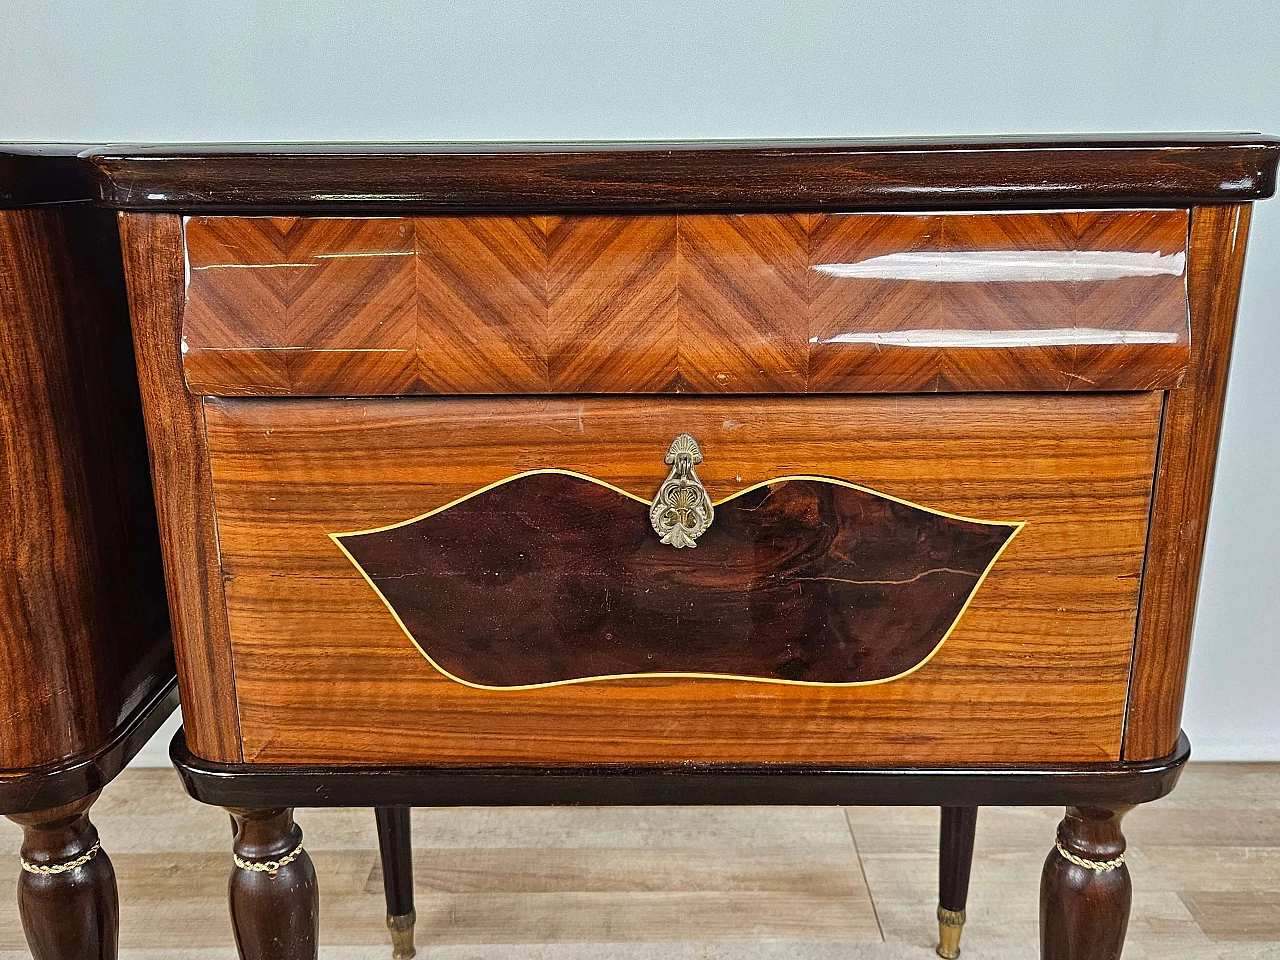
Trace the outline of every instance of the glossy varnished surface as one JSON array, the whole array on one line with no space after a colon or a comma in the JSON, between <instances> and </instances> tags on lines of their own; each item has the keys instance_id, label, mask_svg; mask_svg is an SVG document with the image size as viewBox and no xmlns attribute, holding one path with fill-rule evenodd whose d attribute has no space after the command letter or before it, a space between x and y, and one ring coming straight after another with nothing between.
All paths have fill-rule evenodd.
<instances>
[{"instance_id":1,"label":"glossy varnished surface","mask_svg":"<svg viewBox=\"0 0 1280 960\"><path fill-rule=\"evenodd\" d=\"M183 370L191 391L215 395L390 395L420 393L786 393L1003 390L1150 389L1177 385L1190 354L1185 285L1187 214L1184 209L1026 214L795 214L529 217L501 216L380 218L195 217L186 222L187 289L183 325Z\"/></svg>"},{"instance_id":2,"label":"glossy varnished surface","mask_svg":"<svg viewBox=\"0 0 1280 960\"><path fill-rule=\"evenodd\" d=\"M424 654L444 673L467 684L504 688L632 675L724 675L771 681L842 684L888 681L922 665L945 638L1018 525L983 523L951 517L821 478L794 478L749 490L717 505L713 525L688 549L663 544L651 527L648 502L581 476L550 472L519 476L428 516L389 528L335 537Z\"/></svg>"},{"instance_id":3,"label":"glossy varnished surface","mask_svg":"<svg viewBox=\"0 0 1280 960\"><path fill-rule=\"evenodd\" d=\"M171 674L166 685L159 686L154 696L140 705L126 724L118 728L114 736L92 752L50 765L0 773L0 812L38 811L70 803L99 791L120 774L151 738L178 705L177 677Z\"/></svg>"},{"instance_id":4,"label":"glossy varnished surface","mask_svg":"<svg viewBox=\"0 0 1280 960\"><path fill-rule=\"evenodd\" d=\"M435 952L485 960L556 956L558 960L730 960L932 960L938 845L936 807L755 807L734 805L638 810L633 807L483 808L463 806L413 810L419 957ZM1280 918L1271 908L1280 887L1274 865L1280 853L1280 765L1190 763L1170 798L1134 809L1124 820L1136 888L1127 949L1131 960L1182 955L1190 960L1257 960L1280 950ZM193 802L170 769L130 769L103 793L94 819L120 875L122 949L149 957L170 957L182 950L234 958L226 914L227 816L220 808ZM964 959L1031 960L1036 957L1037 873L1063 815L1061 790L1040 807L984 807L979 819ZM327 960L390 960L373 816L367 806L296 811L319 876L322 956ZM0 820L0 850L13 869L0 871L0 957L28 960L12 897L20 830ZM515 804L536 795L526 782L509 792ZM315 773L308 785L323 788L339 778ZM385 796L390 775L374 781Z\"/></svg>"},{"instance_id":5,"label":"glossy varnished surface","mask_svg":"<svg viewBox=\"0 0 1280 960\"><path fill-rule=\"evenodd\" d=\"M57 204L0 212L0 672L3 708L0 712L0 810L19 811L40 794L37 782L12 783L32 769L88 761L111 744L149 708L172 710L172 700L163 697L175 671L167 631L165 599L114 217L86 204Z\"/></svg>"},{"instance_id":6,"label":"glossy varnished surface","mask_svg":"<svg viewBox=\"0 0 1280 960\"><path fill-rule=\"evenodd\" d=\"M179 323L182 299L181 221L177 216L137 214L119 217L119 232L123 253L140 388L155 492L155 510L165 557L165 579L171 603L173 648L178 665L182 704L190 715L201 717L198 728L192 727L192 745L205 757L227 761L241 758L233 672L227 635L223 580L214 533L214 515L204 438L204 412L199 400L185 391L181 380Z\"/></svg>"},{"instance_id":7,"label":"glossy varnished surface","mask_svg":"<svg viewBox=\"0 0 1280 960\"><path fill-rule=\"evenodd\" d=\"M1093 137L869 141L803 141L553 144L442 144L182 145L105 148L91 152L103 201L121 209L236 212L254 208L274 212L431 210L435 211L768 210L876 207L906 209L1111 205L1179 206L1191 203L1245 201L1272 195L1280 140L1255 134L1208 134Z\"/></svg>"},{"instance_id":8,"label":"glossy varnished surface","mask_svg":"<svg viewBox=\"0 0 1280 960\"><path fill-rule=\"evenodd\" d=\"M1131 910L1132 884L1124 856L1127 844L1120 824L1130 805L1113 807L1069 806L1057 831L1056 844L1045 859L1041 880L1040 927L1040 960L1120 960ZM1094 864L1115 864L1105 869L1088 868L1067 859L1066 853Z\"/></svg>"},{"instance_id":9,"label":"glossy varnished surface","mask_svg":"<svg viewBox=\"0 0 1280 960\"><path fill-rule=\"evenodd\" d=\"M23 870L18 882L18 909L33 960L113 960L117 956L119 903L115 874L109 857L101 848L98 834L87 814L97 797L97 792L58 807L14 815L10 818L23 827L24 837L20 855L24 862L48 868L84 860L73 868L45 874Z\"/></svg>"},{"instance_id":10,"label":"glossy varnished surface","mask_svg":"<svg viewBox=\"0 0 1280 960\"><path fill-rule=\"evenodd\" d=\"M689 760L1003 763L1021 760L1100 761L1118 757L1161 398L1153 393L1108 396L608 399L205 400L205 411L245 760L263 762L560 762ZM379 598L328 536L419 515L523 470L555 467L592 475L629 491L656 490L667 470L661 459L675 432L688 430L710 452L698 473L716 501L773 476L823 473L960 516L1029 521L998 561L949 640L925 667L891 684L836 688L707 679L629 679L516 691L475 690L443 677L411 644Z\"/></svg>"},{"instance_id":11,"label":"glossy varnished surface","mask_svg":"<svg viewBox=\"0 0 1280 960\"><path fill-rule=\"evenodd\" d=\"M770 221L786 226L788 218L815 221L830 213L978 210L1006 206L1024 210L1051 207L1174 207L1260 198L1272 193L1277 145L1268 138L1211 137L1170 140L1135 138L1092 144L1080 141L978 143L761 145L731 150L693 146L652 149L603 146L567 150L562 147L343 148L233 149L201 149L118 150L98 157L99 183L110 202L125 205L152 203L202 216L212 213L360 216L376 212L405 216L432 213L435 226L466 227L469 215L489 212L509 221L563 223L582 218L557 214L604 214L586 219L597 222L624 214L663 214L630 220L625 227L634 232L675 221L677 272L706 263L717 269L737 257L744 269L727 277L700 269L714 280L701 286L676 281L675 321L670 306L670 269L657 260L636 257L625 270L606 262L597 279L590 274L598 258L582 255L575 261L573 283L498 283L483 286L483 297L457 281L458 265L445 255L429 261L429 293L420 295L416 226L413 310L424 300L451 305L424 325L415 315L413 351L438 356L456 382L428 388L436 393L464 390L502 394L549 391L558 376L566 391L651 390L650 382L670 382L673 361L678 378L685 376L683 340L668 333L674 321L706 341L752 345L738 357L703 364L688 376L718 382L720 373L761 383L740 389L783 393L795 379L799 353L776 345L792 343L769 326L770 340L752 335L750 311L741 311L741 303L769 302L768 318L793 317L795 260L751 258L725 232L716 237L715 255L700 261L682 251L680 225L698 212L723 222L727 213L784 212ZM372 616L353 616L360 629L332 628L348 600L350 584L338 577L326 581L333 592L282 589L305 567L317 568L305 540L290 535L323 520L326 531L362 529L394 516L413 516L432 506L421 502L421 470L439 450L449 451L459 473L445 482L428 478L425 486L439 489L439 504L528 466L551 447L509 440L510 454L477 467L475 444L451 442L424 425L414 440L387 440L401 428L380 435L352 426L322 464L297 485L306 496L277 496L295 480L274 481L281 488L252 501L241 447L279 437L284 421L307 409L307 403L264 401L263 405L193 399L185 389L181 362L184 277L179 218L132 214L125 219L138 225L129 259L139 265L134 286L135 315L145 316L139 337L151 362L144 364L144 390L154 389L154 421L163 428L182 421L178 436L157 459L157 471L172 488L160 497L172 520L171 583L182 583L189 685L204 701L191 709L201 720L191 731L202 755L239 758L238 711L251 718L244 742L249 756L258 758L319 757L344 761L368 742L384 742L388 732L420 727L396 714L415 709L382 687L393 682L381 677L370 680L364 664L334 655L335 644L358 635L364 650L390 651L395 628L388 634L362 633ZM1212 457L1204 452L1217 431L1225 356L1219 345L1229 343L1237 286L1221 279L1237 269L1244 229L1220 221L1224 206L1193 210L1193 242L1189 257L1194 350L1214 375L1174 388L1167 398L1157 499L1152 512L1150 583L1137 640L1129 711L1131 756L1150 756L1167 746L1176 727L1193 591L1183 588L1196 580ZM963 696L998 713L1018 690L1031 689L1057 703L1046 712L1039 700L1018 718L1025 724L1012 748L1032 756L1045 744L1086 757L1107 756L1112 749L1110 718L1123 716L1123 703L1097 711L1080 687L1124 674L1117 622L1132 626L1130 598L1144 572L1141 563L1118 573L1096 558L1080 563L1087 579L1056 598L1040 591L1043 602L1034 619L1076 653L1093 650L1098 636L1116 637L1100 668L1093 651L1055 675L1039 674L1034 685L1024 686L1025 653L1043 649L1023 642L1008 644L1013 658L992 662L984 684L934 688L933 700L904 711L891 694L902 684L887 684L875 709L883 715L895 710L917 729L909 751L927 756L943 734L956 732L958 748L973 744L996 753L993 738L952 722L951 712L966 710ZM332 386L348 382L355 367L393 384L386 392L421 389L389 352L384 367L372 367L353 350L381 351L380 330L407 330L404 312L364 313L359 288L379 285L363 258L338 258L355 262L310 270L334 276L332 302L349 296L342 308L324 307L323 284L298 295L286 314L293 331L317 341L269 341L265 346L305 346L303 362L282 372L252 339L245 356L228 360L232 381L249 394L291 394L295 375L324 386L320 393L347 393ZM902 421L897 451L913 469L879 478L846 449L857 439L851 423L832 431L825 422L813 427L843 440L846 448L807 467L812 472L847 475L897 494L896 484L924 486L913 499L945 507L948 497L981 499L966 474L944 487L919 472L919 463L944 461L956 453L955 443L929 453L915 450L920 425L939 420L936 413L911 412L912 398L895 397L882 418ZM1123 499L1096 483L1091 469L1097 462L1126 456L1113 438L1084 432L1093 439L1081 445L1078 457L1057 443L1025 471L1090 512L1115 512ZM495 263L518 278L528 269L529 234L475 240L463 228L440 236L435 250L464 252L467 265ZM325 700L332 687L308 683L301 662L279 652L291 636L307 636L312 660L319 656L340 674L370 685L367 697ZM211 436L217 470L237 480L218 495L217 525L234 549L220 555L228 569L221 569L214 529L213 494L206 475L202 408L221 423ZM1007 472L991 468L1005 456L1009 436L993 436L986 460L969 468L1014 491L1004 498L1019 501L1024 487ZM1096 420L1122 430L1134 422L1124 411L1125 404L1159 405L1159 396L1140 398L1099 394ZM548 330L522 321L539 313L538 291L567 296L564 326L553 340ZM903 389L936 391L953 372L940 362L935 346L930 351ZM1069 636L1060 632L1059 608L1070 610L1083 597L1105 609L1109 625L1078 624ZM1104 382L1085 367L1064 367L1059 356L1049 356L1054 375L1073 382L1034 389L1089 389ZM468 751L458 734L466 726L444 700L445 738L430 741L459 757ZM800 469L791 453L774 453L745 471L746 476L780 475ZM385 488L374 488L345 472L348 464L384 461ZM359 715L356 698L374 702L379 719L362 730L335 723L335 714ZM1049 544L1033 570L1044 576L1078 569L1062 563L1063 543ZM263 296L248 312L279 316L271 298L296 297L263 277ZM976 365L983 377L1008 382L1009 367L987 351ZM1123 471L1129 490L1151 489L1154 464ZM1041 443L1060 428L1074 435L1080 424L1044 421L1027 437ZM896 323L921 312L918 302L906 297L885 313ZM269 464L276 478L297 477L300 464L283 455ZM227 416L243 417L251 409L262 415L232 441ZM561 438L581 432L576 406L567 399ZM708 727L697 718L673 738L681 745L696 740ZM1159 387L1172 387L1188 358L1186 339L1180 336L1173 345L1179 354L1176 373ZM619 416L638 424L647 414L647 401L635 400ZM621 309L638 303L644 308L636 322L610 324ZM305 678L289 689L293 705L280 707L280 676ZM635 715L648 710L648 691L641 686L628 703ZM262 525L269 532L246 535L257 516L279 511L278 519ZM599 456L582 453L575 466L598 475ZM1073 464L1051 479L1044 467L1063 455ZM412 762L416 742L383 747ZM248 309L242 304L212 311L219 323ZM646 443L668 443L671 424L661 423ZM1128 539L1126 549L1108 555L1140 556L1144 540ZM945 652L906 684L947 666ZM619 364L609 351L631 338L627 362ZM826 362L806 352L806 382ZM1101 528L1063 522L1079 537L1090 538ZM1126 305L1125 297L1108 297L1103 305L1094 297L1089 310ZM230 630L220 602L225 581L234 631ZM991 297L1017 312L1021 294ZM585 280L594 293L573 300L574 285ZM316 334L330 320L357 334L348 339L335 328ZM1135 305L1135 315L1159 313L1154 301ZM503 322L494 325L476 318L490 308ZM489 740L501 757L505 751L510 745L497 735ZM231 633L237 634L235 677L231 670ZM578 712L590 727L596 704ZM314 421L305 429L325 432L337 428ZM584 745L569 743L565 754L588 752ZM407 491L399 476L405 471L416 480ZM554 409L554 401L529 400L540 409ZM387 281L403 288L408 279L402 274ZM1005 516L1009 514L970 510L972 516ZM850 257L827 262L851 264L866 262ZM337 349L352 355L340 358L321 351ZM742 420L725 411L718 423ZM1040 402L1041 398L1008 398L1008 402ZM450 344L474 344L449 354ZM877 357L894 344L877 343ZM1011 548L1016 552L1028 543L1020 537ZM401 646L393 656L417 655ZM358 405L344 402L333 407L354 410ZM449 428L465 434L472 423ZM296 440L293 447L303 451L310 443ZM1023 413L1020 409L1011 418L1021 426ZM734 312L724 313L724 301L732 301ZM431 338L419 338L418 327L428 330ZM831 735L849 740L847 729ZM802 723L815 715L801 710ZM1143 513L1134 502L1131 517ZM1030 298L1036 311L1047 307ZM1061 723L1050 719L1061 708ZM762 752L778 749L774 740ZM638 464L639 453L625 454Z\"/></svg>"},{"instance_id":12,"label":"glossy varnished surface","mask_svg":"<svg viewBox=\"0 0 1280 960\"><path fill-rule=\"evenodd\" d=\"M0 210L72 201L87 201L94 197L95 191L89 165L75 156L84 146L70 144L0 143Z\"/></svg>"},{"instance_id":13,"label":"glossy varnished surface","mask_svg":"<svg viewBox=\"0 0 1280 960\"><path fill-rule=\"evenodd\" d=\"M1200 207L1193 214L1188 274L1194 357L1184 387L1169 394L1163 415L1161 457L1156 477L1152 511L1152 535L1148 548L1125 742L1125 757L1139 760L1163 754L1179 735L1193 624L1245 252L1251 214L1249 206Z\"/></svg>"},{"instance_id":14,"label":"glossy varnished surface","mask_svg":"<svg viewBox=\"0 0 1280 960\"><path fill-rule=\"evenodd\" d=\"M606 761L584 766L322 766L306 764L220 764L192 755L180 728L170 745L170 757L189 794L205 804L232 804L248 802L334 807L380 804L440 807L591 805L606 806L677 805L926 805L962 803L974 806L1056 803L1126 804L1151 802L1165 796L1176 786L1190 755L1190 741L1181 735L1173 754L1145 762L1008 764L981 768L956 766L915 767L888 762L873 767L828 765L667 763L628 765Z\"/></svg>"}]
</instances>

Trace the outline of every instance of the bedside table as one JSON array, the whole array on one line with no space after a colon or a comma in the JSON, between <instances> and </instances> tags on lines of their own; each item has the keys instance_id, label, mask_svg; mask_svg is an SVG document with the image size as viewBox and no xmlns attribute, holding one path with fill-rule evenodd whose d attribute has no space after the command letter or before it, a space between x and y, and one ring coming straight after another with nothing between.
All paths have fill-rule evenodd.
<instances>
[{"instance_id":1,"label":"bedside table","mask_svg":"<svg viewBox=\"0 0 1280 960\"><path fill-rule=\"evenodd\" d=\"M117 233L110 213L91 205L92 183L70 146L0 145L0 666L4 708L0 713L0 811L24 828L18 896L23 928L37 960L116 957L117 897L114 872L87 814L99 792L126 765L177 705L176 678Z\"/></svg>"},{"instance_id":2,"label":"bedside table","mask_svg":"<svg viewBox=\"0 0 1280 960\"><path fill-rule=\"evenodd\" d=\"M193 797L230 807L238 822L230 908L243 957L315 957L316 882L290 809L299 805L910 803L959 808L948 827L966 876L974 806L1055 803L1068 807L1042 875L1042 955L1053 960L1119 956L1131 896L1120 823L1126 810L1171 790L1190 748L1178 732L1191 623L1251 201L1271 195L1280 141L1254 136L946 142L153 148L96 151L100 201L118 210L187 724L172 753Z\"/></svg>"}]
</instances>

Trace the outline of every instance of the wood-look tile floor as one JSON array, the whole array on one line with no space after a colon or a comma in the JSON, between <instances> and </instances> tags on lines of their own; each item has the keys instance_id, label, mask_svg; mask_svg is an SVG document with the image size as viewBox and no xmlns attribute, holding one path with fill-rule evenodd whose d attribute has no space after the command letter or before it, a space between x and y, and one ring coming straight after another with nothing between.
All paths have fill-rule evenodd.
<instances>
[{"instance_id":1,"label":"wood-look tile floor","mask_svg":"<svg viewBox=\"0 0 1280 960\"><path fill-rule=\"evenodd\" d=\"M423 960L921 960L934 958L937 808L786 808L608 808L415 810L413 815L419 956ZM1280 765L1192 765L1172 796L1126 818L1135 895L1125 959L1280 960ZM121 897L121 957L127 960L234 960L224 889L230 865L228 820L221 811L190 802L169 770L127 771L103 793L94 817L116 869ZM1031 960L1036 957L1038 874L1062 811L1048 808L985 808L980 815L964 950L966 960ZM303 810L297 813L321 882L321 957L332 960L389 960L373 815L369 810ZM28 958L15 908L19 830L0 819L0 960Z\"/></svg>"}]
</instances>

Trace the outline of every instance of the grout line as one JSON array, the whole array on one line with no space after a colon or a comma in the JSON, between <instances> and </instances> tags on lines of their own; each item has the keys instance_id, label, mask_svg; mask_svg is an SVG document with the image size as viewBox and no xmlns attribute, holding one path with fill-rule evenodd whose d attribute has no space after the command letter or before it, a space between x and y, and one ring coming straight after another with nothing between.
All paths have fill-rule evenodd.
<instances>
[{"instance_id":1,"label":"grout line","mask_svg":"<svg viewBox=\"0 0 1280 960\"><path fill-rule=\"evenodd\" d=\"M878 931L882 942L886 942L882 925L879 919L877 906L867 877L854 831L847 807L844 807L843 813L850 836L856 858L873 911L873 916L876 922Z\"/></svg>"}]
</instances>

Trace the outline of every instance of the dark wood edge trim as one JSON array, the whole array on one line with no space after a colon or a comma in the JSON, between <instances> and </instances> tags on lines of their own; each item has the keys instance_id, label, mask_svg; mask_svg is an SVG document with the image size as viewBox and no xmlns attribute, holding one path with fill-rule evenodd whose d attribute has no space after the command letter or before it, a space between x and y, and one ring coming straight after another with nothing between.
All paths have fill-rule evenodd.
<instances>
[{"instance_id":1,"label":"dark wood edge trim","mask_svg":"<svg viewBox=\"0 0 1280 960\"><path fill-rule=\"evenodd\" d=\"M83 145L0 143L0 209L11 209L67 202L84 202L94 200L97 193L91 166L76 154L83 150Z\"/></svg>"},{"instance_id":2,"label":"dark wood edge trim","mask_svg":"<svg viewBox=\"0 0 1280 960\"><path fill-rule=\"evenodd\" d=\"M124 769L179 705L179 696L176 676L172 676L149 699L143 702L125 722L115 729L110 740L95 752L81 755L51 764L14 773L0 771L0 815L40 811L79 800L102 789Z\"/></svg>"},{"instance_id":3,"label":"dark wood edge trim","mask_svg":"<svg viewBox=\"0 0 1280 960\"><path fill-rule=\"evenodd\" d=\"M118 209L219 213L296 213L523 212L964 209L1125 206L1181 206L1262 199L1274 193L1280 140L1261 135L978 140L634 144L192 145L98 149L82 154L93 165L100 202Z\"/></svg>"},{"instance_id":4,"label":"dark wood edge trim","mask_svg":"<svg viewBox=\"0 0 1280 960\"><path fill-rule=\"evenodd\" d=\"M1171 792L1190 754L1190 742L1182 734L1172 755L1148 762L988 768L839 768L814 766L705 764L634 766L532 767L354 767L215 763L191 754L181 729L170 745L170 756L189 795L204 803L226 806L278 807L396 806L699 805L777 804L782 805L1098 805L1137 804L1157 799Z\"/></svg>"}]
</instances>

